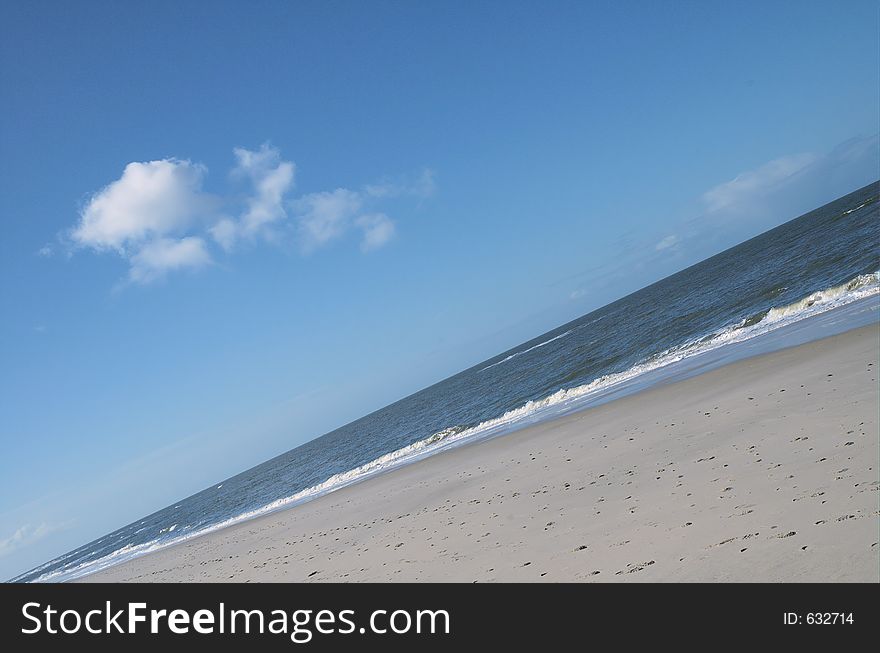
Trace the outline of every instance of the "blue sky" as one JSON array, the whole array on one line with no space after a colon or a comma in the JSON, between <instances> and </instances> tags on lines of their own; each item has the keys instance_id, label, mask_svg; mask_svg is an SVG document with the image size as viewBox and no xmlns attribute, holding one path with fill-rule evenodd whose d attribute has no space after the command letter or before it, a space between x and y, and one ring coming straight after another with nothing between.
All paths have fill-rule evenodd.
<instances>
[{"instance_id":1,"label":"blue sky","mask_svg":"<svg viewBox=\"0 0 880 653\"><path fill-rule=\"evenodd\" d=\"M0 577L9 577L769 228L874 180L878 175L878 16L875 2L530 2L260 2L7 2L0 6L0 409Z\"/></svg>"}]
</instances>

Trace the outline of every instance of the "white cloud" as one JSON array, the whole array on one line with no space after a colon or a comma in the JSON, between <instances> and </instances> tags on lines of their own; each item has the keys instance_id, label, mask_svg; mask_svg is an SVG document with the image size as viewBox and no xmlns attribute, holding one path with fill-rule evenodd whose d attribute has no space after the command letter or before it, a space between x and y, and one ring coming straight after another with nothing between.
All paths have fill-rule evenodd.
<instances>
[{"instance_id":1,"label":"white cloud","mask_svg":"<svg viewBox=\"0 0 880 653\"><path fill-rule=\"evenodd\" d=\"M786 181L807 168L817 160L816 154L804 153L781 157L765 164L756 169L742 173L732 180L718 185L703 194L703 199L709 213L724 211L728 212L746 209L754 202Z\"/></svg>"},{"instance_id":2,"label":"white cloud","mask_svg":"<svg viewBox=\"0 0 880 653\"><path fill-rule=\"evenodd\" d=\"M211 258L208 252L203 239L193 236L189 236L181 239L160 238L149 242L130 258L131 264L129 275L130 280L139 283L148 283L163 277L166 272L188 268L196 269L211 263Z\"/></svg>"},{"instance_id":3,"label":"white cloud","mask_svg":"<svg viewBox=\"0 0 880 653\"><path fill-rule=\"evenodd\" d=\"M375 205L396 198L426 198L436 191L434 172L426 168L415 179L367 185L358 191L341 188L331 191L309 193L291 202L288 197L294 186L296 167L292 161L283 160L279 150L265 143L258 149L234 148L235 164L230 178L248 183L245 196L207 194L202 185L208 170L202 165L174 158L127 164L121 176L93 195L82 209L77 224L60 239L69 250L88 249L98 252L114 252L129 263L128 282L146 284L161 278L171 271L202 268L214 262L208 244L213 243L230 253L240 241L263 240L281 242L295 233L303 252L310 252L358 228L362 233L361 251L368 252L384 246L395 234L395 223ZM48 243L36 252L42 257L52 256L56 249Z\"/></svg>"},{"instance_id":4,"label":"white cloud","mask_svg":"<svg viewBox=\"0 0 880 653\"><path fill-rule=\"evenodd\" d=\"M361 208L363 201L359 193L343 188L339 188L334 191L308 194L293 202L293 208L298 217L298 224L304 250L310 251L344 234L350 226L352 220Z\"/></svg>"},{"instance_id":5,"label":"white cloud","mask_svg":"<svg viewBox=\"0 0 880 653\"><path fill-rule=\"evenodd\" d=\"M46 244L37 251L37 254L42 257L47 258L54 256L54 249L52 245Z\"/></svg>"},{"instance_id":6,"label":"white cloud","mask_svg":"<svg viewBox=\"0 0 880 653\"><path fill-rule=\"evenodd\" d=\"M21 547L34 543L60 528L60 525L51 525L44 522L36 526L29 524L25 524L19 528L10 536L0 540L0 557L6 556Z\"/></svg>"},{"instance_id":7,"label":"white cloud","mask_svg":"<svg viewBox=\"0 0 880 653\"><path fill-rule=\"evenodd\" d=\"M238 147L233 150L238 163L233 172L233 176L249 178L253 186L254 193L247 201L247 208L241 217L239 228L244 235L253 236L266 230L268 226L287 217L284 207L284 197L292 189L294 182L295 166L293 162L281 160L279 150L264 143L257 152ZM220 229L220 243L230 242L232 231L229 226L235 224L226 219Z\"/></svg>"},{"instance_id":8,"label":"white cloud","mask_svg":"<svg viewBox=\"0 0 880 653\"><path fill-rule=\"evenodd\" d=\"M385 245L388 241L392 239L395 233L395 224L385 215L380 213L360 216L356 221L357 226L363 230L363 238L361 244L362 251L367 252L377 249Z\"/></svg>"},{"instance_id":9,"label":"white cloud","mask_svg":"<svg viewBox=\"0 0 880 653\"><path fill-rule=\"evenodd\" d=\"M188 161L165 159L154 161L129 163L120 178L94 195L82 210L79 223L69 235L73 245L99 251L114 251L130 262L129 280L139 283L147 283L162 277L169 270L201 267L211 260L202 238L184 235L208 218L217 201L201 190L206 168Z\"/></svg>"},{"instance_id":10,"label":"white cloud","mask_svg":"<svg viewBox=\"0 0 880 653\"><path fill-rule=\"evenodd\" d=\"M658 242L655 246L655 251L661 251L675 246L680 240L679 236L673 234L665 237Z\"/></svg>"},{"instance_id":11,"label":"white cloud","mask_svg":"<svg viewBox=\"0 0 880 653\"><path fill-rule=\"evenodd\" d=\"M70 235L75 244L97 250L115 250L124 255L127 251L152 238L183 232L209 212L211 199L201 191L205 168L199 165L174 159L165 159L156 161L128 163L120 179L116 180L94 195L82 211L79 223Z\"/></svg>"}]
</instances>

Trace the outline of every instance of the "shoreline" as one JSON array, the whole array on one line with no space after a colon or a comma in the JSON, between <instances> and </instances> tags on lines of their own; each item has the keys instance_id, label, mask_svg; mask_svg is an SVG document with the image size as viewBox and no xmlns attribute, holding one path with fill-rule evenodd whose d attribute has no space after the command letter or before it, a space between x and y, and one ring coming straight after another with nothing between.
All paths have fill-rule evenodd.
<instances>
[{"instance_id":1,"label":"shoreline","mask_svg":"<svg viewBox=\"0 0 880 653\"><path fill-rule=\"evenodd\" d=\"M874 324L820 340L747 359L687 379L659 386L492 439L457 447L300 504L187 540L81 577L73 582L178 581L382 581L755 580L880 581L880 552L877 543L877 392L878 326Z\"/></svg>"}]
</instances>

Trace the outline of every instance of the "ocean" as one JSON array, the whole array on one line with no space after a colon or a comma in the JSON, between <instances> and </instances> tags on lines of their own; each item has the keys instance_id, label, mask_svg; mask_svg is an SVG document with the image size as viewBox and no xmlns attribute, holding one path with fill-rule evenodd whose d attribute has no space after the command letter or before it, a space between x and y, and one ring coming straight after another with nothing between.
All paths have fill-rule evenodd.
<instances>
[{"instance_id":1,"label":"ocean","mask_svg":"<svg viewBox=\"0 0 880 653\"><path fill-rule=\"evenodd\" d=\"M492 437L653 386L691 376L735 360L812 340L877 321L880 295L880 185L875 183L786 223L320 437L132 523L16 577L13 582L66 581L225 526L300 503L452 447Z\"/></svg>"}]
</instances>

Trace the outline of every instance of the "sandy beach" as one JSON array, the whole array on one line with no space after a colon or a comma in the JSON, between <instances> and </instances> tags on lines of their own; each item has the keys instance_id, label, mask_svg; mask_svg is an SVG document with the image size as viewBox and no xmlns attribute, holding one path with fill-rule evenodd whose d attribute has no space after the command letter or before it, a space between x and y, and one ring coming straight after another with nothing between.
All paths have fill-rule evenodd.
<instances>
[{"instance_id":1,"label":"sandy beach","mask_svg":"<svg viewBox=\"0 0 880 653\"><path fill-rule=\"evenodd\" d=\"M880 547L878 543L878 364L880 331L873 325L819 341L735 363L691 379L659 387L489 441L458 448L294 507L199 537L88 576L83 581L139 582L248 581L462 581L880 581Z\"/></svg>"}]
</instances>

